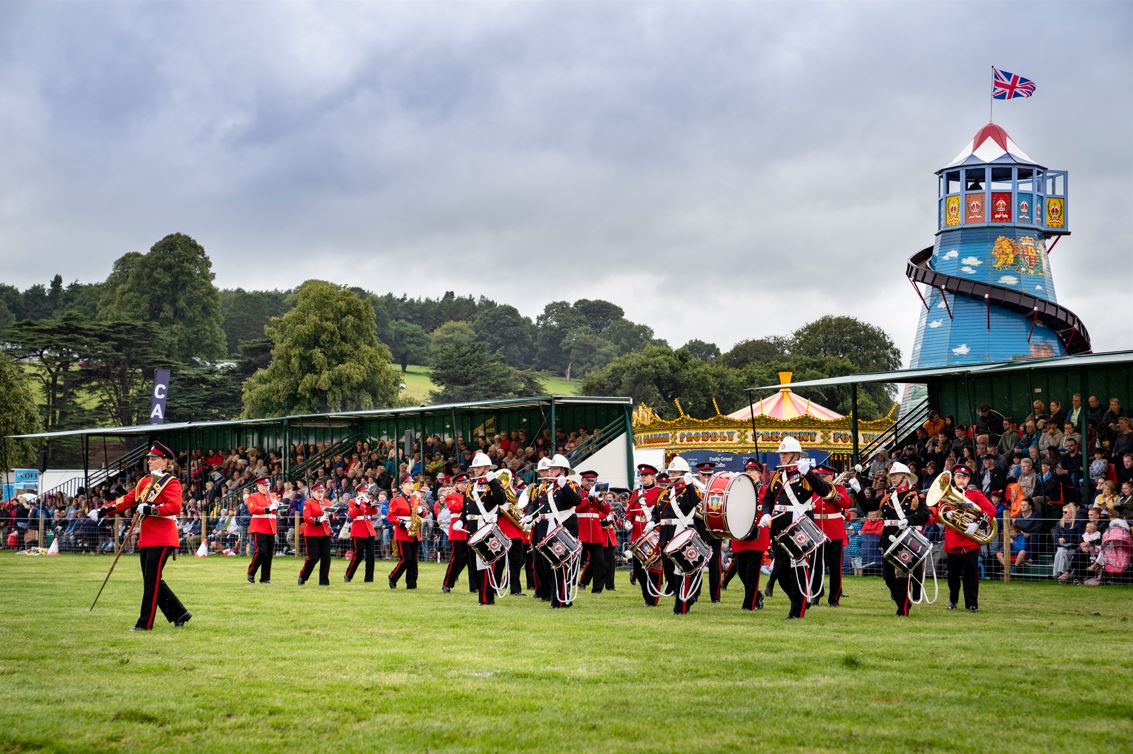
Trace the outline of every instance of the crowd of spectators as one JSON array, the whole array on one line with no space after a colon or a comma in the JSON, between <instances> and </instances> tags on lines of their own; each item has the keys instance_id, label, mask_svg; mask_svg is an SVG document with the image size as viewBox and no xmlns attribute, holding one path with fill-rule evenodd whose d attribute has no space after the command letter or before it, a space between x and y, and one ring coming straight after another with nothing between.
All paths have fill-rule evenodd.
<instances>
[{"instance_id":1,"label":"crowd of spectators","mask_svg":"<svg viewBox=\"0 0 1133 754\"><path fill-rule=\"evenodd\" d=\"M184 487L184 507L179 522L182 552L195 553L203 543L210 554L247 555L252 544L247 531L251 518L244 501L257 478L272 478L272 491L287 509L280 517L277 547L282 554L295 551L294 528L313 484L324 484L328 505L337 516L333 531L336 553L343 554L350 544L345 513L347 502L364 486L381 506L384 517L398 479L408 473L416 479L420 494L430 512L424 523L420 557L435 559L448 557L448 512L435 503L444 499L450 477L467 467L476 452L486 452L499 468L508 468L518 481L533 481L538 460L555 452L567 454L599 432L580 427L573 431L557 430L553 443L549 429L530 438L524 429L490 435L444 437L433 435L420 439L409 456L400 444L387 438L357 439L351 449L330 442L294 444L287 448L242 447L181 452L177 460ZM108 482L70 496L57 493L20 497L0 504L0 528L4 534L3 544L10 548L44 547L57 538L61 552L110 552L125 533L128 522L120 519L113 533L113 523L94 524L85 514L128 491L144 471L139 465ZM381 558L393 558L393 527L378 525L381 540L378 548ZM299 470L297 481L284 480L284 455L291 470ZM126 542L129 551L136 543Z\"/></svg>"}]
</instances>

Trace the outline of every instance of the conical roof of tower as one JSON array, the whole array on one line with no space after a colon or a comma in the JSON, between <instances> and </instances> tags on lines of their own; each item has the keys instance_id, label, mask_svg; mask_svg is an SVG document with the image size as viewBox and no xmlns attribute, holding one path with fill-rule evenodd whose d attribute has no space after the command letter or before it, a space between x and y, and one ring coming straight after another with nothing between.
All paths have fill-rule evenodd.
<instances>
[{"instance_id":1,"label":"conical roof of tower","mask_svg":"<svg viewBox=\"0 0 1133 754\"><path fill-rule=\"evenodd\" d=\"M1039 166L1036 162L1021 150L1002 127L993 123L989 123L980 129L960 153L941 170L961 166L994 163L1018 163Z\"/></svg>"}]
</instances>

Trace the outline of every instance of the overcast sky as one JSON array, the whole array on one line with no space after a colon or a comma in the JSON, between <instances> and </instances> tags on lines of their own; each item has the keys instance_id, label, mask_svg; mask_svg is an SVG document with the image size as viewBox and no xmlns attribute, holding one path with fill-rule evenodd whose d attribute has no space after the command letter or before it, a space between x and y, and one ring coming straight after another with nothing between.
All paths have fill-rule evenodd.
<instances>
[{"instance_id":1,"label":"overcast sky","mask_svg":"<svg viewBox=\"0 0 1133 754\"><path fill-rule=\"evenodd\" d=\"M554 299L607 298L675 346L695 337L727 347L744 338L786 333L824 314L848 313L884 327L908 359L920 304L904 275L906 257L934 241L935 170L948 163L987 120L992 64L1036 81L1035 97L996 104L995 118L1037 162L1069 171L1071 235L1051 255L1059 300L1085 320L1097 351L1133 347L1133 126L1133 4L1125 2L554 3L109 3L0 0L0 279L22 288L60 273L66 281L101 281L121 253L146 250L167 232L188 232L210 253L218 287L291 288L312 277L347 282L375 291L437 296L447 289L512 303L532 317Z\"/></svg>"}]
</instances>

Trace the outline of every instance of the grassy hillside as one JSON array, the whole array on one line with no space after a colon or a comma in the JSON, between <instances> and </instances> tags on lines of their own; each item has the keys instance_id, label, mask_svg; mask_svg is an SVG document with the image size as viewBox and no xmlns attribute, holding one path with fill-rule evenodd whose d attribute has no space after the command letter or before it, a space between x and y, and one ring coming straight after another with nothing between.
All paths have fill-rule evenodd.
<instances>
[{"instance_id":1,"label":"grassy hillside","mask_svg":"<svg viewBox=\"0 0 1133 754\"><path fill-rule=\"evenodd\" d=\"M408 396L413 403L429 403L428 395L436 387L429 376L428 367L417 365L409 365L407 373L402 373L398 369L402 384L406 385L402 392L402 396ZM567 380L559 376L543 374L539 378L545 393L557 395L579 395L581 380Z\"/></svg>"}]
</instances>

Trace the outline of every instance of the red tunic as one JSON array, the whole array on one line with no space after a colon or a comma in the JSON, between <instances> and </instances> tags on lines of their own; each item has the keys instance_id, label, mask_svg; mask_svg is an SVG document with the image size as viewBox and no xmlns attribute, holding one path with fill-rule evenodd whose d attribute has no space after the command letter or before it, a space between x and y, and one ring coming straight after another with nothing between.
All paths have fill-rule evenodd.
<instances>
[{"instance_id":1,"label":"red tunic","mask_svg":"<svg viewBox=\"0 0 1133 754\"><path fill-rule=\"evenodd\" d=\"M353 538L376 538L376 531L372 522L372 517L380 512L380 508L367 501L357 498L353 498L348 503L347 515L351 522L349 535Z\"/></svg>"},{"instance_id":2,"label":"red tunic","mask_svg":"<svg viewBox=\"0 0 1133 754\"><path fill-rule=\"evenodd\" d=\"M314 520L321 516L324 512L322 504L318 500L311 498L304 503L303 510L303 519L304 523L303 532L303 537L309 537L330 536L330 528L329 523L318 523Z\"/></svg>"},{"instance_id":3,"label":"red tunic","mask_svg":"<svg viewBox=\"0 0 1133 754\"><path fill-rule=\"evenodd\" d=\"M630 543L636 542L644 533L645 526L649 521L652 510L662 492L662 488L656 485L635 490L626 508L626 517L632 524L630 536ZM645 507L651 509L646 512Z\"/></svg>"},{"instance_id":4,"label":"red tunic","mask_svg":"<svg viewBox=\"0 0 1133 754\"><path fill-rule=\"evenodd\" d=\"M469 538L467 531L463 529L459 530L453 528L454 524L459 521L464 505L464 496L460 493L455 491L450 493L445 497L444 504L451 514L448 536L450 541L465 541Z\"/></svg>"},{"instance_id":5,"label":"red tunic","mask_svg":"<svg viewBox=\"0 0 1133 754\"><path fill-rule=\"evenodd\" d=\"M843 486L835 487L836 494L832 500L827 500L817 495L812 498L813 503L814 519L818 526L830 540L846 541L847 537L844 512L853 506L851 498Z\"/></svg>"},{"instance_id":6,"label":"red tunic","mask_svg":"<svg viewBox=\"0 0 1133 754\"><path fill-rule=\"evenodd\" d=\"M945 527L944 545L946 553L961 553L978 549L982 546L970 537L955 531L948 527ZM994 520L996 515L996 509L981 491L975 490L966 490L965 495L967 499L977 504L983 512Z\"/></svg>"},{"instance_id":7,"label":"red tunic","mask_svg":"<svg viewBox=\"0 0 1133 754\"><path fill-rule=\"evenodd\" d=\"M602 529L601 521L611 510L610 505L604 501L588 496L584 496L580 505L576 507L576 515L578 519L579 531L579 539L582 543L591 544L604 544L607 538Z\"/></svg>"},{"instance_id":8,"label":"red tunic","mask_svg":"<svg viewBox=\"0 0 1133 754\"><path fill-rule=\"evenodd\" d=\"M267 509L273 503L273 497L256 492L249 495L246 504L248 510L252 517L248 530L250 534L268 534L275 535L277 531L277 515Z\"/></svg>"},{"instance_id":9,"label":"red tunic","mask_svg":"<svg viewBox=\"0 0 1133 754\"><path fill-rule=\"evenodd\" d=\"M160 489L160 493L154 496L150 484L154 476L145 476L129 491L113 503L116 514L133 508L139 504L148 502L157 505L157 514L144 517L141 522L138 547L179 547L179 538L176 517L182 510L182 489L179 479L166 475L161 475L169 478ZM155 484L160 487L162 481Z\"/></svg>"},{"instance_id":10,"label":"red tunic","mask_svg":"<svg viewBox=\"0 0 1133 754\"><path fill-rule=\"evenodd\" d=\"M399 495L390 502L386 519L394 525L394 535L395 541L408 542L417 542L417 538L409 535L406 527L403 526L399 518L410 519L412 510L411 507L411 502L403 496Z\"/></svg>"}]
</instances>

